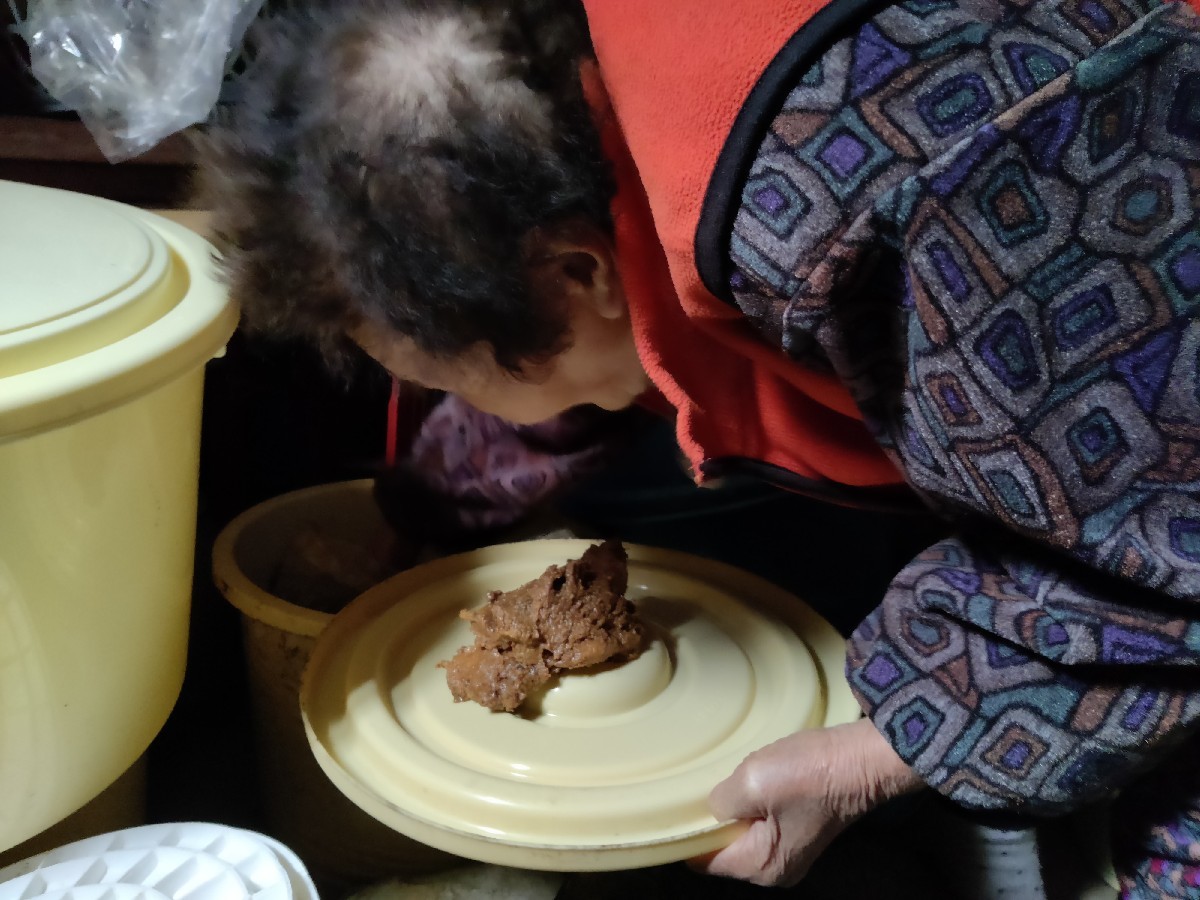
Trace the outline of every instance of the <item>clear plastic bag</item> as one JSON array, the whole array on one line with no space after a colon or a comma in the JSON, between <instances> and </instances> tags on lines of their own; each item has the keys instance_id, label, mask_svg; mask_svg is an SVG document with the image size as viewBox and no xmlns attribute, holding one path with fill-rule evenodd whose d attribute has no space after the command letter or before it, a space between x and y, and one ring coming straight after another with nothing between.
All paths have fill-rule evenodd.
<instances>
[{"instance_id":1,"label":"clear plastic bag","mask_svg":"<svg viewBox=\"0 0 1200 900\"><path fill-rule=\"evenodd\" d=\"M109 161L118 162L143 153L173 133L206 119L218 100L227 65L265 0L29 0L25 18L19 29L29 48L32 74L57 101L78 114Z\"/></svg>"}]
</instances>

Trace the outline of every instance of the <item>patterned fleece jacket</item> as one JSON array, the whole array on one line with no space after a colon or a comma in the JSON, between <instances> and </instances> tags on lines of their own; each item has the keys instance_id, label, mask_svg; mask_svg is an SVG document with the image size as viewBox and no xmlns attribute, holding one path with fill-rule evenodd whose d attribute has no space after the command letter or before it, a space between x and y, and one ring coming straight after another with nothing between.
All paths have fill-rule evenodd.
<instances>
[{"instance_id":1,"label":"patterned fleece jacket","mask_svg":"<svg viewBox=\"0 0 1200 900\"><path fill-rule=\"evenodd\" d=\"M1142 0L909 0L903 3L746 1L738 4L586 0L601 76L611 104L604 135L618 173L617 244L643 364L678 413L680 441L700 479L742 465L809 492L878 502L901 476L911 492L957 525L956 536L937 543L906 567L850 640L847 675L865 710L897 751L931 786L966 807L1056 814L1123 790L1120 825L1133 849L1123 875L1130 896L1198 896L1200 877L1200 558L1200 21L1185 4Z\"/></svg>"}]
</instances>

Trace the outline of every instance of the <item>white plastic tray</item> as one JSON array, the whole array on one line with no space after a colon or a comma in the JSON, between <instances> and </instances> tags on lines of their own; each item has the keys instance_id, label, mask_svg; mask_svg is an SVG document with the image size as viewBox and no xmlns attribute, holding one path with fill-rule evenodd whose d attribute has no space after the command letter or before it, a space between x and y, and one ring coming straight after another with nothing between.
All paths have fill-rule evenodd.
<instances>
[{"instance_id":1,"label":"white plastic tray","mask_svg":"<svg viewBox=\"0 0 1200 900\"><path fill-rule=\"evenodd\" d=\"M211 823L173 823L145 826L109 833L69 844L0 869L0 900L318 900L318 893L304 865L290 849L263 834Z\"/></svg>"}]
</instances>

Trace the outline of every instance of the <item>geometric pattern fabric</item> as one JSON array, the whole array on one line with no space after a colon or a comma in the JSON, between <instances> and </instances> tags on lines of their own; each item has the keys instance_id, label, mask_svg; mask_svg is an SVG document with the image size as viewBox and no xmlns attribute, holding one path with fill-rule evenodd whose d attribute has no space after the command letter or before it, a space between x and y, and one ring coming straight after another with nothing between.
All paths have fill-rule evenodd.
<instances>
[{"instance_id":1,"label":"geometric pattern fabric","mask_svg":"<svg viewBox=\"0 0 1200 900\"><path fill-rule=\"evenodd\" d=\"M1052 813L1107 795L1182 750L1200 717L1200 129L1200 21L1184 4L1101 0L1046 2L916 0L892 5L833 47L799 79L773 122L748 174L730 241L732 295L767 338L804 365L832 370L850 387L874 435L926 501L962 526L959 534L931 548L897 577L882 605L852 637L848 675L862 703L898 751L933 786L964 805ZM1174 866L1200 854L1181 825ZM1182 808L1172 813L1183 824L1200 815Z\"/></svg>"}]
</instances>

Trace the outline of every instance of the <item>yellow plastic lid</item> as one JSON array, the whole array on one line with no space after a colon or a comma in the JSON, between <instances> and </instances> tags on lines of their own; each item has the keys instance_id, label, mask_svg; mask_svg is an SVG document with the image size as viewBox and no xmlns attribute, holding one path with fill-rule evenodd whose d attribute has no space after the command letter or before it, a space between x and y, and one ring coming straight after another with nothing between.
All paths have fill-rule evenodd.
<instances>
[{"instance_id":1,"label":"yellow plastic lid","mask_svg":"<svg viewBox=\"0 0 1200 900\"><path fill-rule=\"evenodd\" d=\"M304 674L301 698L307 732L318 763L343 793L368 813L411 838L460 856L514 867L568 871L609 870L661 864L709 852L733 840L741 825L712 819L706 796L747 754L800 729L852 721L862 715L842 674L845 643L833 628L796 597L741 570L681 553L630 545L628 594L655 638L635 661L562 676L545 694L516 715L489 711L473 702L454 703L439 663L474 638L458 610L481 605L488 590L511 589L584 552L589 541L549 540L497 546L433 562L397 575L354 600L322 633Z\"/></svg>"},{"instance_id":2,"label":"yellow plastic lid","mask_svg":"<svg viewBox=\"0 0 1200 900\"><path fill-rule=\"evenodd\" d=\"M128 206L85 195L0 180L0 384L0 441L70 422L130 400L197 367L219 352L236 326L236 310L214 276L213 248L197 235L158 216Z\"/></svg>"}]
</instances>

